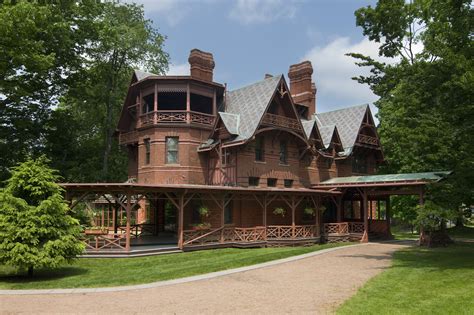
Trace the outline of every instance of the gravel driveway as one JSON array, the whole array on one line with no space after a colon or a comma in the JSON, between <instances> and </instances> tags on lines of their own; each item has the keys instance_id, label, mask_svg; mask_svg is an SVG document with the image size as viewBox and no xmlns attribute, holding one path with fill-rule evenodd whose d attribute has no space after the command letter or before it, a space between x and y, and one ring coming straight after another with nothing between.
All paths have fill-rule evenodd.
<instances>
[{"instance_id":1,"label":"gravel driveway","mask_svg":"<svg viewBox=\"0 0 474 315\"><path fill-rule=\"evenodd\" d=\"M312 257L263 268L223 276L216 278L147 289L113 292L45 295L22 295L0 296L0 314L19 313L140 313L192 314L237 313L270 313L274 314L287 313L330 313L369 279L382 271L390 265L391 256L394 251L408 245L400 244L375 243L365 246L350 247Z\"/></svg>"}]
</instances>

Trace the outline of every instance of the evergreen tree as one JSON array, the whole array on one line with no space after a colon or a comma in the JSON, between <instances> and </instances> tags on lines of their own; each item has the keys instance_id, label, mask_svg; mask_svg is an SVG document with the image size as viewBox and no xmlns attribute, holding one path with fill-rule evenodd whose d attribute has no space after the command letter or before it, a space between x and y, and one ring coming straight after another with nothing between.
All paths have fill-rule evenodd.
<instances>
[{"instance_id":1,"label":"evergreen tree","mask_svg":"<svg viewBox=\"0 0 474 315\"><path fill-rule=\"evenodd\" d=\"M72 261L75 257L83 252L84 246L78 239L81 229L78 221L70 216L70 209L62 197L63 190L56 182L59 178L55 171L47 167L48 160L43 156L35 160L30 159L12 169L12 174L5 188L0 191L0 263L27 269L29 276L33 275L34 268L49 267L53 268Z\"/></svg>"}]
</instances>

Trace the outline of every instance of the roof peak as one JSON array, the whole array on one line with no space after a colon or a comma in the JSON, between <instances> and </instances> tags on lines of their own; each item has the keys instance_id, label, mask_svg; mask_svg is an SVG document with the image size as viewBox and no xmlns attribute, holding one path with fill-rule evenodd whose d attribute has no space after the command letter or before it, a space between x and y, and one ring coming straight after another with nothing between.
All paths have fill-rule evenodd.
<instances>
[{"instance_id":1,"label":"roof peak","mask_svg":"<svg viewBox=\"0 0 474 315\"><path fill-rule=\"evenodd\" d=\"M316 115L330 113L341 111L352 109L360 107L369 107L369 104L367 103L365 104L355 105L342 108L329 111L324 112L316 113Z\"/></svg>"},{"instance_id":2,"label":"roof peak","mask_svg":"<svg viewBox=\"0 0 474 315\"><path fill-rule=\"evenodd\" d=\"M279 75L272 76L255 82L230 91L228 92L233 92L248 88L253 86L267 81L280 80L283 76L283 74L279 74Z\"/></svg>"}]
</instances>

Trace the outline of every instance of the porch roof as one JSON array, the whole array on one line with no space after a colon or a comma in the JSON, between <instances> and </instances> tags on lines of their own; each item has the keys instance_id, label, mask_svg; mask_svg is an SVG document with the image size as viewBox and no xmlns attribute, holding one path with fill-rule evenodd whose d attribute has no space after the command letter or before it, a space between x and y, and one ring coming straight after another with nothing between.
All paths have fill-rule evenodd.
<instances>
[{"instance_id":1,"label":"porch roof","mask_svg":"<svg viewBox=\"0 0 474 315\"><path fill-rule=\"evenodd\" d=\"M391 174L379 175L361 176L339 177L330 179L312 186L313 188L318 189L338 188L345 187L362 187L399 186L421 185L425 185L433 182L437 182L445 178L453 172L450 171L441 171L437 172L410 173L398 174Z\"/></svg>"},{"instance_id":2,"label":"porch roof","mask_svg":"<svg viewBox=\"0 0 474 315\"><path fill-rule=\"evenodd\" d=\"M305 188L274 188L252 187L227 186L209 185L177 184L150 184L128 183L59 183L66 191L99 192L124 192L139 193L162 192L178 192L182 191L195 192L211 192L226 191L242 193L276 193L301 194L313 194L317 193L324 194L340 194L340 192L334 191L328 191L323 189Z\"/></svg>"}]
</instances>

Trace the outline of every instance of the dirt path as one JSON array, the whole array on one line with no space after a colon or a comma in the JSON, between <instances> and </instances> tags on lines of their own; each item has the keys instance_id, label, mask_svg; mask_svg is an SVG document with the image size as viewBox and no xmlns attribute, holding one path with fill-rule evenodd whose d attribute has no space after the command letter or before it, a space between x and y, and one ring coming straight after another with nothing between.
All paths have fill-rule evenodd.
<instances>
[{"instance_id":1,"label":"dirt path","mask_svg":"<svg viewBox=\"0 0 474 315\"><path fill-rule=\"evenodd\" d=\"M216 278L149 289L113 292L74 294L0 296L0 314L19 313L141 313L192 314L235 313L312 313L331 313L338 305L351 296L370 278L381 272L390 265L391 253L407 245L386 243L344 248L321 255L273 266L228 275Z\"/></svg>"}]
</instances>

